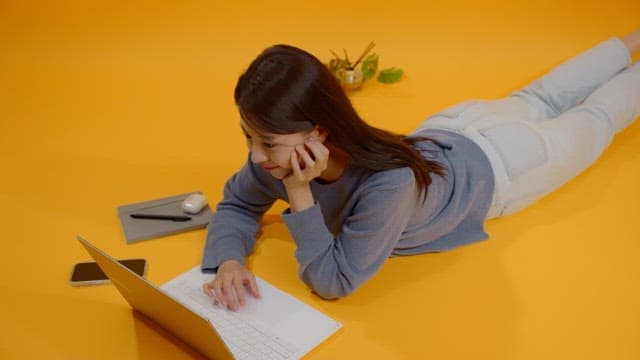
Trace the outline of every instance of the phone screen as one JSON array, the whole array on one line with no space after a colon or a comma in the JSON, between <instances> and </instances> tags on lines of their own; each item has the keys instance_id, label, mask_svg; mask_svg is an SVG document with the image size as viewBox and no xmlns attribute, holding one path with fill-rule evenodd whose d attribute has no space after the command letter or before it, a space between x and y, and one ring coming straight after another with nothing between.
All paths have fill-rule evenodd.
<instances>
[{"instance_id":1,"label":"phone screen","mask_svg":"<svg viewBox=\"0 0 640 360\"><path fill-rule=\"evenodd\" d=\"M71 281L72 285L91 285L108 283L109 279L95 262L86 262L82 263L78 263L74 266L71 277ZM127 259L125 260L119 260L119 262L139 275L144 276L146 269L146 259Z\"/></svg>"}]
</instances>

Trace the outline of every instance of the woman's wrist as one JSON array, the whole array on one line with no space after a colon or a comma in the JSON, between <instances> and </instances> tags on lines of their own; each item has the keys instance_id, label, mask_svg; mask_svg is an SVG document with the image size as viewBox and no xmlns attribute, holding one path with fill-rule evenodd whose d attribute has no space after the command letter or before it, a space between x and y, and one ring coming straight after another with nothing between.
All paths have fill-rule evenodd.
<instances>
[{"instance_id":1,"label":"woman's wrist","mask_svg":"<svg viewBox=\"0 0 640 360\"><path fill-rule=\"evenodd\" d=\"M293 188L285 187L286 189L289 200L289 207L292 212L299 212L307 209L313 206L315 201L313 195L311 191L310 184L304 184L306 185L298 186Z\"/></svg>"},{"instance_id":2,"label":"woman's wrist","mask_svg":"<svg viewBox=\"0 0 640 360\"><path fill-rule=\"evenodd\" d=\"M235 264L237 265L241 265L242 267L242 263L239 261L235 259L224 260L218 267L218 270L222 269L221 268L230 266Z\"/></svg>"}]
</instances>

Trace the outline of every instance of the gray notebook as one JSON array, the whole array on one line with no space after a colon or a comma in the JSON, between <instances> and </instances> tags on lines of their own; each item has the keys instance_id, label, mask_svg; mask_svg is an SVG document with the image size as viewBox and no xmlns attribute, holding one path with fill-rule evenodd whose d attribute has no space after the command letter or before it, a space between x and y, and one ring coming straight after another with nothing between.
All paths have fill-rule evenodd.
<instances>
[{"instance_id":1,"label":"gray notebook","mask_svg":"<svg viewBox=\"0 0 640 360\"><path fill-rule=\"evenodd\" d=\"M119 206L117 210L120 219L127 243L131 243L139 241L206 227L212 215L212 211L208 205L201 211L197 214L187 214L181 209L182 201L193 193L187 193L154 200ZM159 220L155 219L140 219L132 218L130 214L166 215L175 216L189 216L192 220L184 221Z\"/></svg>"}]
</instances>

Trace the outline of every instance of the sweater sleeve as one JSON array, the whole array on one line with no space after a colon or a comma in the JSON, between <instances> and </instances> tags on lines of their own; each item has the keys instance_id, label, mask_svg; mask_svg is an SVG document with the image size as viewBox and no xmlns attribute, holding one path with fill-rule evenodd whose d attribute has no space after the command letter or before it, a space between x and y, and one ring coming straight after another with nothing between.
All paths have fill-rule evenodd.
<instances>
[{"instance_id":1,"label":"sweater sleeve","mask_svg":"<svg viewBox=\"0 0 640 360\"><path fill-rule=\"evenodd\" d=\"M409 169L396 169L383 175L377 174L372 176L365 189L361 190L357 205L346 219L339 234L335 238L325 224L320 206L317 202L310 208L300 212L293 213L288 209L284 211L282 217L297 245L295 256L299 264L299 277L319 295L324 298L335 298L348 295L377 272L391 253L411 217L411 210L418 197L414 177Z\"/></svg>"},{"instance_id":2,"label":"sweater sleeve","mask_svg":"<svg viewBox=\"0 0 640 360\"><path fill-rule=\"evenodd\" d=\"M248 161L243 168L229 179L225 185L223 199L217 204L216 209L207 228L207 235L203 257L201 265L202 270L215 270L224 261L234 259L244 264L247 257L254 248L256 235L259 228L259 223L263 215L272 205L276 198L276 193L268 182L268 178L261 178L259 171Z\"/></svg>"}]
</instances>

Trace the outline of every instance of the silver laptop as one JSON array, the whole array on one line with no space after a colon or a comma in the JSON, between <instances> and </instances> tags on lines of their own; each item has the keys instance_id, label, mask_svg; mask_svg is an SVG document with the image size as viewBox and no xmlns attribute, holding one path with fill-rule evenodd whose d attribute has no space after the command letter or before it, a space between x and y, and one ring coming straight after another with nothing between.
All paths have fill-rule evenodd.
<instances>
[{"instance_id":1,"label":"silver laptop","mask_svg":"<svg viewBox=\"0 0 640 360\"><path fill-rule=\"evenodd\" d=\"M98 264L130 305L145 318L157 325L189 346L205 357L215 359L299 359L341 328L341 324L292 296L279 290L256 276L261 295L260 299L250 298L246 305L239 311L233 312L215 305L212 300L202 292L201 287L204 281L210 280L215 274L204 274L196 267L180 275L159 288L122 265L115 259L81 237L76 237Z\"/></svg>"}]
</instances>

